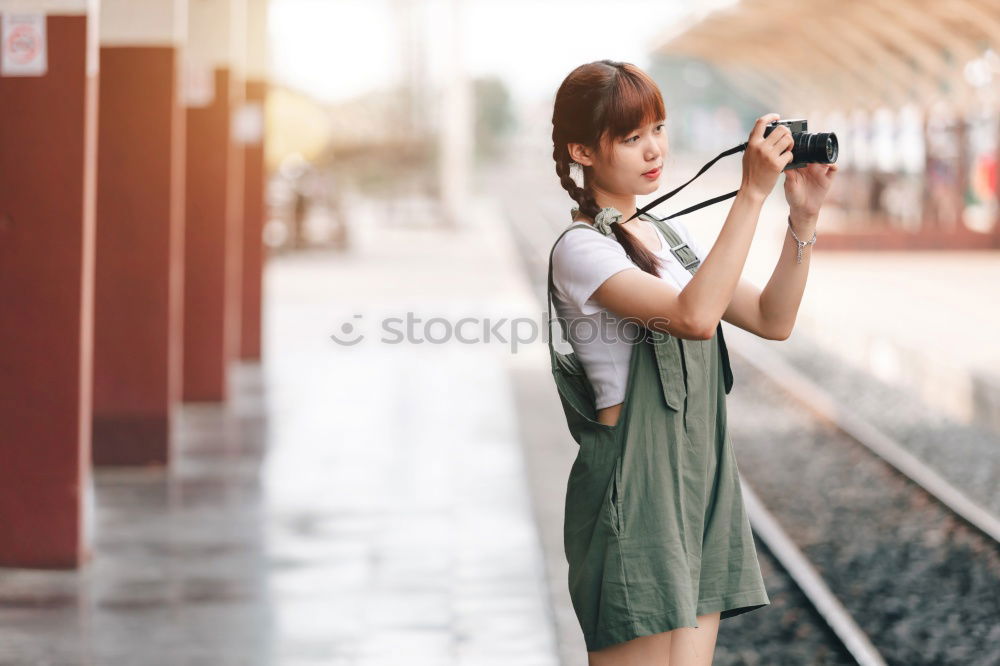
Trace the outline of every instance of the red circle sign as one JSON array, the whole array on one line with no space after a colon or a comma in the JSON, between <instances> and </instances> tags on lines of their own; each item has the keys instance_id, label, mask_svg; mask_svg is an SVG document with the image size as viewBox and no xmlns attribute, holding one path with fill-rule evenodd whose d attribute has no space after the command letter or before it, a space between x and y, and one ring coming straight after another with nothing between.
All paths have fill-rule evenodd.
<instances>
[{"instance_id":1,"label":"red circle sign","mask_svg":"<svg viewBox=\"0 0 1000 666\"><path fill-rule=\"evenodd\" d=\"M21 65L28 63L35 59L39 52L39 36L32 25L16 25L10 32L4 49L12 62Z\"/></svg>"}]
</instances>

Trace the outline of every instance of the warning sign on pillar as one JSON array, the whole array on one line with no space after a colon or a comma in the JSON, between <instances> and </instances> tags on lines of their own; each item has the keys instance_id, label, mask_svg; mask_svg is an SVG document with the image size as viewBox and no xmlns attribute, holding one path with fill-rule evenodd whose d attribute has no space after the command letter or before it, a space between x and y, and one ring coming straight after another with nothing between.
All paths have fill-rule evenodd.
<instances>
[{"instance_id":1,"label":"warning sign on pillar","mask_svg":"<svg viewBox=\"0 0 1000 666\"><path fill-rule=\"evenodd\" d=\"M0 76L42 76L46 74L47 64L46 14L11 14L3 13L0 25Z\"/></svg>"}]
</instances>

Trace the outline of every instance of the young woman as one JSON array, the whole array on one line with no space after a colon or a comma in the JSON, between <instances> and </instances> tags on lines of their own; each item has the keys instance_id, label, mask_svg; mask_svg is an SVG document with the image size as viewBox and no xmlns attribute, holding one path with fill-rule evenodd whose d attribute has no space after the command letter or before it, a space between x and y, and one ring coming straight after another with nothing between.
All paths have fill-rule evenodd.
<instances>
[{"instance_id":1,"label":"young woman","mask_svg":"<svg viewBox=\"0 0 1000 666\"><path fill-rule=\"evenodd\" d=\"M637 210L636 197L657 191L668 147L663 100L655 81L632 64L604 60L579 66L566 77L556 95L553 116L553 153L560 182L577 204L571 212L574 221L553 245L549 269L550 316L553 301L574 352L559 354L550 345L552 369L570 430L580 447L567 484L564 536L572 601L584 635L591 666L617 665L700 666L711 664L720 620L769 605L741 495L737 465L726 423L726 396L732 383L720 319L772 341L788 338L805 288L818 213L838 167L815 164L786 172L784 188L790 211L783 248L768 284L762 291L741 277L763 202L792 158L792 133L781 125L764 138L764 126L780 117L773 113L757 119L744 154L741 186L713 248L706 254L690 237L684 223L645 216L628 219ZM582 186L571 176L571 164L582 171Z\"/></svg>"}]
</instances>

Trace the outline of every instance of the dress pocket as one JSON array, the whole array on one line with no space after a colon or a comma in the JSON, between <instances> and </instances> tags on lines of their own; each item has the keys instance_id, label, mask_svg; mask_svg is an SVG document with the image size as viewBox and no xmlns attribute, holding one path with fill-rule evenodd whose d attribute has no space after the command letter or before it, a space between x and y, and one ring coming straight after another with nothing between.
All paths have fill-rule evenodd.
<instances>
[{"instance_id":1,"label":"dress pocket","mask_svg":"<svg viewBox=\"0 0 1000 666\"><path fill-rule=\"evenodd\" d=\"M564 526L567 535L571 536L583 532L590 533L598 522L602 527L607 528L606 513L610 503L616 476L620 475L617 460L620 456L617 440L609 434L601 431L584 431L581 435L581 443L567 480Z\"/></svg>"},{"instance_id":2,"label":"dress pocket","mask_svg":"<svg viewBox=\"0 0 1000 666\"><path fill-rule=\"evenodd\" d=\"M681 411L687 392L682 364L682 351L680 345L684 343L678 338L660 331L653 331L653 341L662 391L665 402L669 408L675 411Z\"/></svg>"}]
</instances>

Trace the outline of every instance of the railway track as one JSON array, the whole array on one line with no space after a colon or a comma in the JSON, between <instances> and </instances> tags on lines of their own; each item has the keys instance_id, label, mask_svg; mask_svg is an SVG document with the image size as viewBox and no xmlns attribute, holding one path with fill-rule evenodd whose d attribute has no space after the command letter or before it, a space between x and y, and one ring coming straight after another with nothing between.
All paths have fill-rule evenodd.
<instances>
[{"instance_id":1,"label":"railway track","mask_svg":"<svg viewBox=\"0 0 1000 666\"><path fill-rule=\"evenodd\" d=\"M730 397L730 425L739 456L744 495L754 532L786 576L828 631L807 632L816 643L755 644L761 663L954 664L1000 664L1000 522L997 517L844 403L831 396L752 335L728 325L727 338L740 385ZM504 212L540 302L545 303L548 253L559 231L569 224L568 206L560 197L529 199L519 190L519 199ZM747 420L732 408L751 397L769 403L747 407ZM781 621L764 615L753 622ZM725 632L720 632L719 648L725 648ZM725 654L719 654L715 663L725 663ZM799 608L792 614L804 622ZM767 413L765 423L754 419Z\"/></svg>"}]
</instances>

